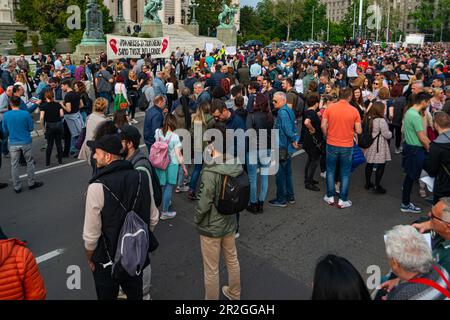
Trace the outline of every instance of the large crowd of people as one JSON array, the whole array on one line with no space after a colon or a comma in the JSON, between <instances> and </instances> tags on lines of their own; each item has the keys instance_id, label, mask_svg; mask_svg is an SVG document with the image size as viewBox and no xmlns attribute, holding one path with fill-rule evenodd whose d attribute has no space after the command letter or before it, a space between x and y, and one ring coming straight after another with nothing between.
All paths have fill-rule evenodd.
<instances>
[{"instance_id":1,"label":"large crowd of people","mask_svg":"<svg viewBox=\"0 0 450 320\"><path fill-rule=\"evenodd\" d=\"M88 55L76 65L69 54L35 54L30 58L37 66L33 73L26 58L1 58L0 120L2 132L1 154L11 160L11 173L14 191L22 192L19 170L21 164L27 166L29 190L42 187L44 182L35 181L31 131L35 130L32 116L36 111L47 141L45 163L50 168L54 144L59 165L69 156L85 160L93 167L87 194L83 236L89 264L93 274L99 299L115 299L120 293L131 299L149 299L149 279L148 260L139 276L122 275L116 278L111 273L124 218L123 211L133 210L152 232L160 220L175 219L177 214L172 204L173 193L186 193L189 200L196 201L194 220L200 235L206 299L219 299L219 264L221 250L228 270L229 285L222 287L222 293L229 299L240 299L241 294L239 261L237 257L236 240L239 236L239 211L232 215L223 214L218 201L227 190L225 180L242 188L240 177L248 177L248 212L261 215L268 206L283 208L296 203L292 167L293 154L302 148L306 153L304 184L306 190L320 193L319 176L326 180L323 200L328 205L344 209L353 206L349 192L352 172L365 162L365 189L376 197L394 191L383 186L383 175L393 156L401 154L404 180L395 187L402 190L402 201L398 205L400 212L420 214L425 211L410 200L415 183L419 184L418 194L433 206L427 218L411 226L396 226L386 233L386 253L392 272L386 278L377 294L371 296L357 270L345 258L328 255L317 264L312 299L449 299L450 238L450 52L447 46L440 44L411 47L347 44L343 46L315 46L292 49L252 47L227 56L223 47L210 52L198 49L191 54L178 48L168 59L155 59L144 55L139 59L108 60L105 52L93 61ZM269 173L274 160L276 164L276 195L267 201ZM227 131L256 131L256 141L239 142L237 137L227 135ZM143 131L135 129L137 111L145 111ZM24 245L18 241L0 240L0 248ZM435 234L431 248L420 234L431 231ZM214 129L221 139L202 139L209 129ZM180 133L180 128L192 133L189 141ZM138 147L143 140L146 147L145 153ZM24 293L23 297L46 297ZM434 181L428 190L424 181ZM0 280L4 271L0 259ZM193 146L185 150L186 142Z\"/></svg>"}]
</instances>

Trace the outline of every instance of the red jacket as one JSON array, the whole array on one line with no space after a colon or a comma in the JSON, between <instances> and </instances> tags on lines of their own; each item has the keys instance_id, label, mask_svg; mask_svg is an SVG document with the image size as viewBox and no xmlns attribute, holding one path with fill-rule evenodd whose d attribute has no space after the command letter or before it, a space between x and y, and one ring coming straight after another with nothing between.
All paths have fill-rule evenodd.
<instances>
[{"instance_id":1,"label":"red jacket","mask_svg":"<svg viewBox=\"0 0 450 320\"><path fill-rule=\"evenodd\" d=\"M0 240L0 300L42 300L46 298L46 292L43 280L39 272L35 259L30 251L22 241L15 239L9 239L5 240Z\"/></svg>"}]
</instances>

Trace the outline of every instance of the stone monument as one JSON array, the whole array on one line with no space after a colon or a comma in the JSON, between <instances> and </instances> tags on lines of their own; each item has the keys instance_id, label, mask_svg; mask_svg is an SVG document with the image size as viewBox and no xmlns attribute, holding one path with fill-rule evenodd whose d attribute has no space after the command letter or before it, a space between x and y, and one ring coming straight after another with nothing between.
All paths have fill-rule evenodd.
<instances>
[{"instance_id":1,"label":"stone monument","mask_svg":"<svg viewBox=\"0 0 450 320\"><path fill-rule=\"evenodd\" d=\"M191 1L192 18L189 24L187 25L183 25L183 28L195 36L199 37L199 25L196 19L196 9L198 6L198 5L195 1Z\"/></svg>"},{"instance_id":2,"label":"stone monument","mask_svg":"<svg viewBox=\"0 0 450 320\"><path fill-rule=\"evenodd\" d=\"M219 21L219 25L217 28L217 38L223 43L228 46L237 46L237 33L236 28L234 25L234 18L238 11L238 9L234 7L230 7L226 4L225 0L223 0L222 5L222 11L218 17Z\"/></svg>"},{"instance_id":3,"label":"stone monument","mask_svg":"<svg viewBox=\"0 0 450 320\"><path fill-rule=\"evenodd\" d=\"M158 11L162 10L163 6L162 0L148 0L144 8L144 19L141 25L141 30L139 34L141 37L148 34L151 38L156 37L163 37L163 32L162 23L158 14Z\"/></svg>"},{"instance_id":4,"label":"stone monument","mask_svg":"<svg viewBox=\"0 0 450 320\"><path fill-rule=\"evenodd\" d=\"M114 24L114 34L123 35L128 35L127 32L127 24L124 19L123 14L123 0L118 0L118 14Z\"/></svg>"},{"instance_id":5,"label":"stone monument","mask_svg":"<svg viewBox=\"0 0 450 320\"><path fill-rule=\"evenodd\" d=\"M106 52L106 42L104 38L103 27L103 16L96 1L97 0L88 0L87 8L86 13L86 26L81 43L77 45L76 50L74 54L76 61L84 58L85 54L88 54L92 57L98 56L102 52Z\"/></svg>"}]
</instances>

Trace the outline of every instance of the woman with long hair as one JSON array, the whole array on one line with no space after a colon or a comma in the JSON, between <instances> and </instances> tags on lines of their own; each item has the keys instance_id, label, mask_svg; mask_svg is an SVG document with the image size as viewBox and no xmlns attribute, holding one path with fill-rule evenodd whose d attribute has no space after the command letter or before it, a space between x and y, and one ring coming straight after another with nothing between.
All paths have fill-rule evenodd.
<instances>
[{"instance_id":1,"label":"woman with long hair","mask_svg":"<svg viewBox=\"0 0 450 320\"><path fill-rule=\"evenodd\" d=\"M247 164L250 186L250 204L246 211L253 213L263 213L263 206L266 198L268 187L268 168L270 167L271 157L271 131L274 122L270 108L268 97L262 93L258 93L256 96L252 112L248 114L246 121L246 130L254 130L255 135L252 142L250 138ZM257 184L258 169L260 169L260 192L258 197L257 195L258 186ZM267 137L265 141L260 140L260 131L265 131Z\"/></svg>"},{"instance_id":2,"label":"woman with long hair","mask_svg":"<svg viewBox=\"0 0 450 320\"><path fill-rule=\"evenodd\" d=\"M85 138L79 153L78 159L82 160L86 160L92 167L94 173L95 169L95 160L93 157L92 151L87 145L87 141L94 140L96 137L100 125L106 121L105 112L108 107L108 101L104 98L97 98L93 104L92 113L87 117L86 130ZM117 129L114 130L117 132Z\"/></svg>"},{"instance_id":3,"label":"woman with long hair","mask_svg":"<svg viewBox=\"0 0 450 320\"><path fill-rule=\"evenodd\" d=\"M76 81L74 84L74 90L79 94L81 99L83 102L83 106L84 107L80 108L80 112L83 118L83 121L86 122L86 119L88 115L92 112L92 101L89 97L86 91L86 87L83 81Z\"/></svg>"},{"instance_id":4,"label":"woman with long hair","mask_svg":"<svg viewBox=\"0 0 450 320\"><path fill-rule=\"evenodd\" d=\"M169 110L172 110L172 106L174 101L178 100L178 82L175 75L171 74L167 79L166 85L167 91L167 105Z\"/></svg>"},{"instance_id":5,"label":"woman with long hair","mask_svg":"<svg viewBox=\"0 0 450 320\"><path fill-rule=\"evenodd\" d=\"M50 161L53 148L53 145L56 144L57 151L57 155L58 163L62 165L62 143L63 123L64 113L62 108L59 103L55 102L53 92L52 90L47 90L45 93L45 102L41 104L40 109L40 121L42 128L45 128L45 137L47 141L46 154L46 167L50 167Z\"/></svg>"},{"instance_id":6,"label":"woman with long hair","mask_svg":"<svg viewBox=\"0 0 450 320\"><path fill-rule=\"evenodd\" d=\"M369 100L369 96L370 98L373 94L372 82L370 80L366 78L361 89L362 89L362 94L363 100L367 107Z\"/></svg>"},{"instance_id":7,"label":"woman with long hair","mask_svg":"<svg viewBox=\"0 0 450 320\"><path fill-rule=\"evenodd\" d=\"M391 157L388 140L392 138L392 133L389 129L389 126L385 118L385 106L382 102L378 101L372 104L372 106L364 118L364 125L369 125L370 131L374 139L372 145L363 151L367 162L365 170L365 177L366 181L365 185L365 189L369 190L373 190L374 193L381 194L387 193L380 183L384 173L386 162L391 161ZM376 164L375 186L371 181L373 170Z\"/></svg>"},{"instance_id":8,"label":"woman with long hair","mask_svg":"<svg viewBox=\"0 0 450 320\"><path fill-rule=\"evenodd\" d=\"M354 88L353 89L353 94L352 99L350 103L353 107L355 107L360 115L360 118L363 119L365 111L364 100L363 102L362 92L360 88L358 87Z\"/></svg>"},{"instance_id":9,"label":"woman with long hair","mask_svg":"<svg viewBox=\"0 0 450 320\"><path fill-rule=\"evenodd\" d=\"M117 111L122 109L127 110L130 103L127 93L127 90L125 84L125 79L123 79L123 77L119 75L119 76L114 77L116 82L114 88L115 96L116 94L114 101L114 111ZM122 103L126 103L127 107L125 109L122 105Z\"/></svg>"},{"instance_id":10,"label":"woman with long hair","mask_svg":"<svg viewBox=\"0 0 450 320\"><path fill-rule=\"evenodd\" d=\"M312 300L371 300L371 297L363 279L355 267L346 259L335 255L327 255L319 261L315 269L315 273L313 283L313 287Z\"/></svg>"},{"instance_id":11,"label":"woman with long hair","mask_svg":"<svg viewBox=\"0 0 450 320\"><path fill-rule=\"evenodd\" d=\"M162 210L160 220L173 219L176 215L176 211L169 211L171 203L173 189L177 183L179 166L181 165L185 176L189 175L188 174L182 153L182 145L179 136L174 132L176 129L176 119L172 114L168 114L164 121L162 129L157 129L155 133L156 142L161 141L168 145L169 164L165 170L156 168L156 172L163 190L163 197Z\"/></svg>"},{"instance_id":12,"label":"woman with long hair","mask_svg":"<svg viewBox=\"0 0 450 320\"><path fill-rule=\"evenodd\" d=\"M191 175L189 186L188 195L188 199L195 200L195 191L197 187L197 183L203 166L203 151L207 145L207 141L203 141L203 135L207 130L212 128L215 122L214 118L210 113L210 106L208 102L204 102L199 105L196 112L192 115L191 122L191 127L190 131L193 143L192 144L193 148L194 164L194 169Z\"/></svg>"},{"instance_id":13,"label":"woman with long hair","mask_svg":"<svg viewBox=\"0 0 450 320\"><path fill-rule=\"evenodd\" d=\"M127 93L129 97L130 103L129 107L130 121L133 124L137 124L138 122L135 118L135 114L138 101L139 95L138 93L139 89L138 79L136 73L132 70L130 70L128 74L128 78L126 80L126 84L125 84L127 91Z\"/></svg>"},{"instance_id":14,"label":"woman with long hair","mask_svg":"<svg viewBox=\"0 0 450 320\"><path fill-rule=\"evenodd\" d=\"M115 124L119 132L120 134L120 132L124 126L129 124L129 121L127 115L126 110L119 110L114 113L113 121Z\"/></svg>"}]
</instances>

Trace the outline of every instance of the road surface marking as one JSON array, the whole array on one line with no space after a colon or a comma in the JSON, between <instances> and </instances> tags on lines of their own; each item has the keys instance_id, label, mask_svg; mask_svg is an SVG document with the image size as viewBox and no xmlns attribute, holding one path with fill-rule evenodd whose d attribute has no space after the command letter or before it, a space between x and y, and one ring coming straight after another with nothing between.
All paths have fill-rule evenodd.
<instances>
[{"instance_id":1,"label":"road surface marking","mask_svg":"<svg viewBox=\"0 0 450 320\"><path fill-rule=\"evenodd\" d=\"M46 173L47 173L61 169L81 164L87 162L84 160L80 160L76 161L65 164L50 168L41 170L35 172L35 175L40 175ZM292 154L292 157L295 157L304 153L305 152L304 149L301 149ZM29 175L25 174L18 177L21 179L23 179L27 177ZM143 144L138 147L142 148L146 146L147 145Z\"/></svg>"},{"instance_id":2,"label":"road surface marking","mask_svg":"<svg viewBox=\"0 0 450 320\"><path fill-rule=\"evenodd\" d=\"M50 252L36 258L37 265L38 264L39 264L46 261L51 259L64 253L65 250L63 249L57 249L55 250Z\"/></svg>"}]
</instances>

